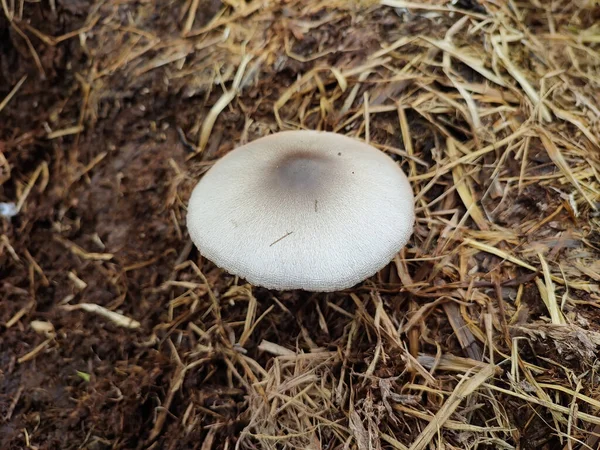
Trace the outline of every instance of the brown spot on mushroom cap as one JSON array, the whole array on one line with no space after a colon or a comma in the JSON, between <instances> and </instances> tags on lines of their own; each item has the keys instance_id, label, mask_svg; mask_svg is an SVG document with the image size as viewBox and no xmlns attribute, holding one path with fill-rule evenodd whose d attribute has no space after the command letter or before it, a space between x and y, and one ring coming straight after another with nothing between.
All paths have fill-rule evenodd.
<instances>
[{"instance_id":1,"label":"brown spot on mushroom cap","mask_svg":"<svg viewBox=\"0 0 600 450\"><path fill-rule=\"evenodd\" d=\"M271 172L278 184L274 188L280 187L294 191L302 191L302 193L317 192L322 186L326 179L328 172L334 169L334 164L329 155L323 154L317 154L301 150L296 152L284 153L279 161L275 163L276 170Z\"/></svg>"},{"instance_id":2,"label":"brown spot on mushroom cap","mask_svg":"<svg viewBox=\"0 0 600 450\"><path fill-rule=\"evenodd\" d=\"M190 235L202 254L222 268L245 279L254 284L274 289L303 289L311 291L331 291L350 287L375 273L389 262L408 241L414 226L414 199L410 184L397 163L384 153L358 140L334 133L311 131L286 131L258 139L232 151L215 164L197 184L190 199L187 218ZM343 150L344 158L337 157Z\"/></svg>"}]
</instances>

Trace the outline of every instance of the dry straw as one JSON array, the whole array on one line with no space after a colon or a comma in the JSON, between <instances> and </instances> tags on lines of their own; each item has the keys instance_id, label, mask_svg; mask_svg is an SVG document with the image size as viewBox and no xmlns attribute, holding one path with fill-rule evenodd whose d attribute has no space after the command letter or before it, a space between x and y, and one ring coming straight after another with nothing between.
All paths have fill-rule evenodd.
<instances>
[{"instance_id":1,"label":"dry straw","mask_svg":"<svg viewBox=\"0 0 600 450\"><path fill-rule=\"evenodd\" d=\"M47 133L48 140L76 133L96 124L98 107L111 87L125 90L136 78L161 73L161 81L179 94L199 97L194 123L180 134L190 151L187 169L196 176L231 147L279 129L327 129L362 139L396 157L411 178L417 199L417 224L413 240L391 266L369 282L350 291L308 297L295 293L260 293L208 265L185 262L192 249L181 234L183 252L170 278L155 290L170 295L165 322L156 324L148 345L157 345L171 356L174 369L148 442L158 439L169 420L179 424L168 432L185 435L202 429L203 449L420 449L531 448L596 449L600 441L600 395L598 390L600 237L600 51L594 1L385 1L375 2L228 0L210 22L198 24L195 19L202 2L189 0L177 36L160 36L150 27L114 22L104 9L94 9L78 34L52 37L35 32L48 46L78 36L94 59L94 70L80 80L83 96L80 123ZM236 418L197 403L185 380L215 359L223 364L199 378L245 396ZM192 185L184 180L185 167L175 167L169 201L175 223L184 216L184 202ZM138 321L90 304L70 306L128 327L138 327ZM114 258L110 253L91 253L64 239L63 246L80 259L106 263ZM26 208L29 193L48 170L41 165L19 189L19 207ZM90 32L114 38L106 48L80 38ZM18 361L29 361L51 344L50 338ZM18 95L23 78L0 104L0 111ZM192 352L179 349L186 338L196 343ZM6 238L0 248L19 258ZM1 1L7 17L16 16L7 1ZM233 116L242 118L242 127L227 126ZM232 421L245 425L235 434L229 426ZM22 33L18 20L12 22L15 32ZM144 270L144 260L130 270ZM80 177L95 169L83 167ZM35 62L39 58L26 40Z\"/></svg>"}]
</instances>

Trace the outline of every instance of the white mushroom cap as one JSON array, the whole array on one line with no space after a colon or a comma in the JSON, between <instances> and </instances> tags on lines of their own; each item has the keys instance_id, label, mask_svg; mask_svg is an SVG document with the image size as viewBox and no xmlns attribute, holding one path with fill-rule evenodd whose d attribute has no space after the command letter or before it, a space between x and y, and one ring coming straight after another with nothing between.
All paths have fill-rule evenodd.
<instances>
[{"instance_id":1,"label":"white mushroom cap","mask_svg":"<svg viewBox=\"0 0 600 450\"><path fill-rule=\"evenodd\" d=\"M389 263L406 244L412 234L415 220L413 191L405 174L389 156L375 148L358 140L335 133L314 131L285 131L258 139L231 151L217 162L203 177L194 189L189 201L187 221L190 236L202 255L230 273L241 277L255 285L278 290L298 289L325 292L348 288L373 275Z\"/></svg>"}]
</instances>

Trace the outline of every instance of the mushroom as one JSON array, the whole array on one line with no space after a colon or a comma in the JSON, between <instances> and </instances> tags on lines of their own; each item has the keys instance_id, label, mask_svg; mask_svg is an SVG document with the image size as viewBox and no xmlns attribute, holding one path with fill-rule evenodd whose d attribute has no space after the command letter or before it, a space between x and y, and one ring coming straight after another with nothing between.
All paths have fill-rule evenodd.
<instances>
[{"instance_id":1,"label":"mushroom","mask_svg":"<svg viewBox=\"0 0 600 450\"><path fill-rule=\"evenodd\" d=\"M214 164L194 188L188 205L187 226L192 240L203 256L231 274L239 276L254 285L276 290L302 289L308 291L327 292L349 288L375 274L392 260L407 243L412 234L415 220L413 191L406 176L395 161L383 152L359 140L331 132L297 130L280 132L258 139L233 150Z\"/></svg>"}]
</instances>

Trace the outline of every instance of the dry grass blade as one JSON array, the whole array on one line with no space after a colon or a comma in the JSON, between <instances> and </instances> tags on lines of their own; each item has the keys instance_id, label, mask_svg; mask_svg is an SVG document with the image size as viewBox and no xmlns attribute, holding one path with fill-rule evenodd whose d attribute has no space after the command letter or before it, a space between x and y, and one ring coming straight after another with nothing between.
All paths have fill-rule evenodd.
<instances>
[{"instance_id":1,"label":"dry grass blade","mask_svg":"<svg viewBox=\"0 0 600 450\"><path fill-rule=\"evenodd\" d=\"M33 360L37 356L52 342L53 338L49 338L47 339L37 346L31 351L19 358L18 358L17 362L20 364Z\"/></svg>"},{"instance_id":2,"label":"dry grass blade","mask_svg":"<svg viewBox=\"0 0 600 450\"><path fill-rule=\"evenodd\" d=\"M421 450L427 447L431 442L434 437L438 434L439 430L454 412L465 398L470 395L495 374L496 367L492 365L488 365L487 367L481 370L470 378L463 378L438 412L409 448L409 450Z\"/></svg>"},{"instance_id":3,"label":"dry grass blade","mask_svg":"<svg viewBox=\"0 0 600 450\"><path fill-rule=\"evenodd\" d=\"M25 42L36 65L40 73L41 78L44 79L46 78L46 73L40 58L36 50L28 36L18 27L15 21L11 21L10 25Z\"/></svg>"},{"instance_id":4,"label":"dry grass blade","mask_svg":"<svg viewBox=\"0 0 600 450\"><path fill-rule=\"evenodd\" d=\"M450 42L446 41L439 41L428 38L424 38L425 41L435 46L456 58L479 73L488 80L500 86L505 86L505 82L491 71L485 67L482 61L477 58L467 54L463 50L456 47Z\"/></svg>"},{"instance_id":5,"label":"dry grass blade","mask_svg":"<svg viewBox=\"0 0 600 450\"><path fill-rule=\"evenodd\" d=\"M109 253L88 252L83 249L77 245L69 241L59 238L55 238L59 241L73 253L78 256L86 260L91 260L108 261L113 259L114 255Z\"/></svg>"},{"instance_id":6,"label":"dry grass blade","mask_svg":"<svg viewBox=\"0 0 600 450\"><path fill-rule=\"evenodd\" d=\"M204 119L202 126L198 143L198 153L202 152L205 148L208 142L214 125L219 115L239 93L239 91L246 67L252 58L250 55L245 55L242 59L231 88L223 93L221 97L214 105L208 114Z\"/></svg>"},{"instance_id":7,"label":"dry grass blade","mask_svg":"<svg viewBox=\"0 0 600 450\"><path fill-rule=\"evenodd\" d=\"M568 415L570 412L570 408L552 402L548 400L544 400L534 396L519 392L513 391L489 384L484 384L485 387L504 394L511 397L517 397L529 403L539 405L549 409L551 411ZM577 417L581 420L596 425L600 425L600 416L579 412Z\"/></svg>"},{"instance_id":8,"label":"dry grass blade","mask_svg":"<svg viewBox=\"0 0 600 450\"><path fill-rule=\"evenodd\" d=\"M545 130L540 128L539 131L541 140L549 156L556 165L564 174L567 178L580 193L583 197L593 209L598 209L598 207L589 197L583 189L569 166L562 153L556 146L549 133Z\"/></svg>"},{"instance_id":9,"label":"dry grass blade","mask_svg":"<svg viewBox=\"0 0 600 450\"><path fill-rule=\"evenodd\" d=\"M487 431L496 432L505 432L510 430L500 427L481 427L448 419L442 423L437 423L438 427L456 431L482 433ZM395 405L394 409L404 414L417 417L430 423L437 420L438 416L433 416L399 405Z\"/></svg>"},{"instance_id":10,"label":"dry grass blade","mask_svg":"<svg viewBox=\"0 0 600 450\"><path fill-rule=\"evenodd\" d=\"M259 350L269 353L276 356L284 356L295 357L296 355L294 352L279 345L275 343L270 342L263 340L259 346Z\"/></svg>"},{"instance_id":11,"label":"dry grass blade","mask_svg":"<svg viewBox=\"0 0 600 450\"><path fill-rule=\"evenodd\" d=\"M184 36L188 34L191 30L193 26L198 8L199 4L199 0L192 0L187 19L183 29L183 34Z\"/></svg>"},{"instance_id":12,"label":"dry grass blade","mask_svg":"<svg viewBox=\"0 0 600 450\"><path fill-rule=\"evenodd\" d=\"M74 305L64 305L62 308L68 311L81 310L99 315L109 320L117 326L126 328L135 329L139 328L142 325L137 321L124 315L107 309L103 306L91 303L81 303Z\"/></svg>"},{"instance_id":13,"label":"dry grass blade","mask_svg":"<svg viewBox=\"0 0 600 450\"><path fill-rule=\"evenodd\" d=\"M438 4L430 4L423 2L414 2L402 0L381 0L380 3L382 5L389 6L395 8L402 8L420 10L443 12L454 13L459 12L464 14L470 16L481 18L485 18L486 17L467 10L462 10L458 8L436 5Z\"/></svg>"},{"instance_id":14,"label":"dry grass blade","mask_svg":"<svg viewBox=\"0 0 600 450\"><path fill-rule=\"evenodd\" d=\"M421 181L440 176L448 172L453 168L459 165L471 162L487 154L499 150L497 149L513 142L531 131L526 127L521 127L515 132L503 139L491 145L486 146L476 151L471 152L440 167L439 167L434 171L412 177L410 181Z\"/></svg>"},{"instance_id":15,"label":"dry grass blade","mask_svg":"<svg viewBox=\"0 0 600 450\"><path fill-rule=\"evenodd\" d=\"M17 83L9 93L0 103L0 112L1 112L16 94L26 80L28 75L24 75Z\"/></svg>"},{"instance_id":16,"label":"dry grass blade","mask_svg":"<svg viewBox=\"0 0 600 450\"><path fill-rule=\"evenodd\" d=\"M467 214L471 216L481 231L482 230L488 230L489 228L488 224L481 210L477 204L473 196L474 189L469 179L465 174L464 170L461 165L458 165L452 169L453 180L458 193L467 210ZM453 139L449 138L446 143L448 153L451 159L458 159L458 153Z\"/></svg>"},{"instance_id":17,"label":"dry grass blade","mask_svg":"<svg viewBox=\"0 0 600 450\"><path fill-rule=\"evenodd\" d=\"M552 323L557 324L562 324L566 323L565 319L559 307L556 297L555 289L547 262L541 254L538 254L543 270L545 284L536 278L536 282L541 291L542 297L549 311Z\"/></svg>"},{"instance_id":18,"label":"dry grass blade","mask_svg":"<svg viewBox=\"0 0 600 450\"><path fill-rule=\"evenodd\" d=\"M534 272L538 272L537 268L536 268L513 256L500 249L474 240L469 238L465 238L464 243L472 247L485 252L493 254L503 259L525 268Z\"/></svg>"},{"instance_id":19,"label":"dry grass blade","mask_svg":"<svg viewBox=\"0 0 600 450\"><path fill-rule=\"evenodd\" d=\"M51 140L54 139L80 133L84 130L84 126L72 126L74 127L65 128L67 129L58 130L48 133L47 138Z\"/></svg>"},{"instance_id":20,"label":"dry grass blade","mask_svg":"<svg viewBox=\"0 0 600 450\"><path fill-rule=\"evenodd\" d=\"M546 106L542 102L538 93L522 73L518 70L504 50L504 46L500 37L493 37L492 40L493 47L495 52L513 78L522 86L525 92L532 102L535 107L540 109L541 115L544 121L549 122L552 120L552 116Z\"/></svg>"},{"instance_id":21,"label":"dry grass blade","mask_svg":"<svg viewBox=\"0 0 600 450\"><path fill-rule=\"evenodd\" d=\"M575 125L579 129L580 129L595 147L600 148L600 142L597 136L593 134L589 127L585 125L583 121L575 115L554 105L549 104L549 106L556 116Z\"/></svg>"},{"instance_id":22,"label":"dry grass blade","mask_svg":"<svg viewBox=\"0 0 600 450\"><path fill-rule=\"evenodd\" d=\"M16 205L17 211L21 211L30 193L41 174L43 176L42 181L47 175L48 171L48 167L46 162L44 162L36 169L30 178L27 184ZM48 183L42 182L41 190L43 191Z\"/></svg>"}]
</instances>

